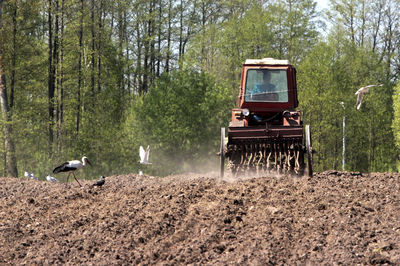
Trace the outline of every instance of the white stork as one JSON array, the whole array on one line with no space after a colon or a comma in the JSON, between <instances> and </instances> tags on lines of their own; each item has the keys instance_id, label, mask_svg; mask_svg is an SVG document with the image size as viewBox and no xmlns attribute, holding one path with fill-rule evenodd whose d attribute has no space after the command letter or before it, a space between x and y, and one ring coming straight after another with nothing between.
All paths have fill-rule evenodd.
<instances>
[{"instance_id":1,"label":"white stork","mask_svg":"<svg viewBox=\"0 0 400 266\"><path fill-rule=\"evenodd\" d=\"M140 163L143 164L152 164L148 162L149 159L150 147L148 144L146 151L144 149L141 145L139 151L140 159Z\"/></svg>"},{"instance_id":2,"label":"white stork","mask_svg":"<svg viewBox=\"0 0 400 266\"><path fill-rule=\"evenodd\" d=\"M81 187L82 186L79 182L74 173L75 171L80 169L87 165L88 163L91 167L91 164L87 157L85 156L83 157L82 158L82 162L78 160L74 160L66 162L57 167L53 170L53 173L56 174L62 172L68 172L68 174L66 184L67 185L70 173L71 174L72 173L75 179L78 183Z\"/></svg>"},{"instance_id":3,"label":"white stork","mask_svg":"<svg viewBox=\"0 0 400 266\"><path fill-rule=\"evenodd\" d=\"M379 84L381 85L370 85L363 87L362 87L356 91L358 92L354 93L358 96L357 97L356 109L359 110L361 106L363 94L364 94L369 92L369 88L377 86L383 86L383 84Z\"/></svg>"}]
</instances>

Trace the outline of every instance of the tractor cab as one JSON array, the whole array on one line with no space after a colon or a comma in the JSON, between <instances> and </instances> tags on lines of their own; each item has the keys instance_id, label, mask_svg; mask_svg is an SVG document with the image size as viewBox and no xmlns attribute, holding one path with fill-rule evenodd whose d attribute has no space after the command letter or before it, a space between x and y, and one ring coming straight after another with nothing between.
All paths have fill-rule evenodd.
<instances>
[{"instance_id":1,"label":"tractor cab","mask_svg":"<svg viewBox=\"0 0 400 266\"><path fill-rule=\"evenodd\" d=\"M249 103L254 102L286 103L288 102L288 93L287 74L286 69L272 69L264 68L260 69L248 68L246 74L246 81L244 85L244 101Z\"/></svg>"},{"instance_id":2,"label":"tractor cab","mask_svg":"<svg viewBox=\"0 0 400 266\"><path fill-rule=\"evenodd\" d=\"M238 102L238 108L234 109L232 115L232 123L236 123L237 126L244 125L242 126L261 124L265 124L268 120L272 122L276 118L282 122L282 116L284 111L293 111L298 105L296 82L296 71L294 67L289 64L288 60L278 60L270 58L262 59L250 59L246 60L242 68L240 92ZM241 119L235 119L240 114Z\"/></svg>"}]
</instances>

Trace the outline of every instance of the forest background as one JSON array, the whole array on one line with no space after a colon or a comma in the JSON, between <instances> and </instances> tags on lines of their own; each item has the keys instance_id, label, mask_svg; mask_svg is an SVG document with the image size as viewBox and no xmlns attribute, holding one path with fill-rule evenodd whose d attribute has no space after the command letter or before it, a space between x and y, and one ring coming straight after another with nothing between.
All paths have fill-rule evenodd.
<instances>
[{"instance_id":1,"label":"forest background","mask_svg":"<svg viewBox=\"0 0 400 266\"><path fill-rule=\"evenodd\" d=\"M23 171L29 171L42 178L60 163L86 155L95 166L79 173L81 177L96 178L100 175L135 173L140 169L149 174L164 175L186 171L217 170L220 127L227 127L238 93L241 66L246 59L270 57L289 60L297 69L300 107L304 116L304 122L311 125L315 151L314 168L318 171L329 169L342 169L343 117L346 119L345 135L346 139L345 171L399 171L400 125L400 87L399 83L400 61L400 0L330 0L326 9L318 11L314 0L219 0L0 0L0 85L1 115L0 176L23 176ZM384 86L374 88L365 97L360 111L355 108L356 97L354 93L361 86L380 83ZM139 164L139 145L151 146L150 161L154 164L144 167Z\"/></svg>"}]
</instances>

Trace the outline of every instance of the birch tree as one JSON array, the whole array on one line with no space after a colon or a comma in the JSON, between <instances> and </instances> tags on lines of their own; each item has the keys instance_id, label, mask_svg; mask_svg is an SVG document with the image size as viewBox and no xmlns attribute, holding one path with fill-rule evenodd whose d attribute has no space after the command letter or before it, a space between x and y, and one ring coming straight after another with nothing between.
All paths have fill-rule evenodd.
<instances>
[{"instance_id":1,"label":"birch tree","mask_svg":"<svg viewBox=\"0 0 400 266\"><path fill-rule=\"evenodd\" d=\"M0 40L0 101L2 116L4 123L3 129L5 150L6 150L6 175L14 177L18 177L17 162L15 155L15 150L13 138L13 134L12 119L7 95L6 80L4 73L3 64L3 49L2 44L4 44L4 40ZM3 0L0 0L0 30L2 27L2 14Z\"/></svg>"}]
</instances>

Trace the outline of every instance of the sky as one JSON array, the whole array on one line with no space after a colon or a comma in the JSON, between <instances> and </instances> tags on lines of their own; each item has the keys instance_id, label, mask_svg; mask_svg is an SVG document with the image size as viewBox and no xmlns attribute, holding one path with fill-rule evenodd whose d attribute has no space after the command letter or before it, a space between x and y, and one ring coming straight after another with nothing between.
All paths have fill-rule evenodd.
<instances>
[{"instance_id":1,"label":"sky","mask_svg":"<svg viewBox=\"0 0 400 266\"><path fill-rule=\"evenodd\" d=\"M317 6L316 10L318 11L322 11L324 9L328 9L330 0L314 0L317 2ZM331 27L330 26L330 24L328 20L327 20L325 15L323 11L321 14L322 16L323 17L319 17L327 24L325 24L326 26L324 28L318 29L321 34L326 37L327 31L328 33L327 28Z\"/></svg>"},{"instance_id":2,"label":"sky","mask_svg":"<svg viewBox=\"0 0 400 266\"><path fill-rule=\"evenodd\" d=\"M328 7L329 0L316 0L317 4L317 9L320 10L325 8L329 8Z\"/></svg>"}]
</instances>

